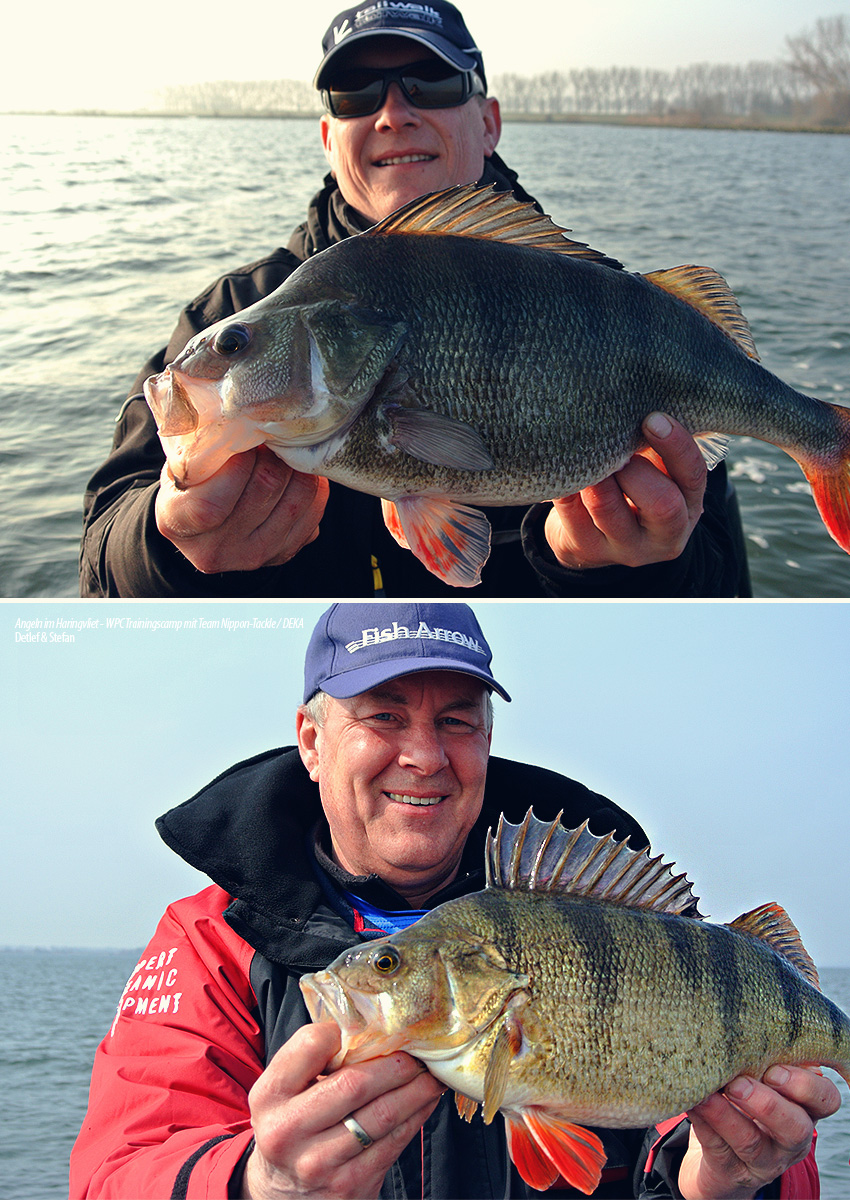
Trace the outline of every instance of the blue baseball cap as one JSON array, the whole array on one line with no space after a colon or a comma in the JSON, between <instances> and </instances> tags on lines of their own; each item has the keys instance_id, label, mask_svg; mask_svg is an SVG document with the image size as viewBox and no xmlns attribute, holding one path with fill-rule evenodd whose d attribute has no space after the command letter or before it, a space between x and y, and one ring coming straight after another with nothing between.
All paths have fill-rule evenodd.
<instances>
[{"instance_id":1,"label":"blue baseball cap","mask_svg":"<svg viewBox=\"0 0 850 1200\"><path fill-rule=\"evenodd\" d=\"M446 0L430 0L420 3L401 3L396 0L366 0L366 2L343 11L334 18L322 40L323 57L313 81L315 87L320 90L327 86L328 69L346 47L369 36L387 34L406 38L427 47L445 61L460 70L476 70L486 88L486 79L481 52L472 38L458 9Z\"/></svg>"},{"instance_id":2,"label":"blue baseball cap","mask_svg":"<svg viewBox=\"0 0 850 1200\"><path fill-rule=\"evenodd\" d=\"M490 667L492 655L476 617L467 605L460 603L426 603L372 604L340 603L331 606L321 617L314 630L306 653L304 703L320 690L338 699L350 698L392 679L420 671L447 670L467 674L479 679L509 702L511 697L494 678Z\"/></svg>"}]
</instances>

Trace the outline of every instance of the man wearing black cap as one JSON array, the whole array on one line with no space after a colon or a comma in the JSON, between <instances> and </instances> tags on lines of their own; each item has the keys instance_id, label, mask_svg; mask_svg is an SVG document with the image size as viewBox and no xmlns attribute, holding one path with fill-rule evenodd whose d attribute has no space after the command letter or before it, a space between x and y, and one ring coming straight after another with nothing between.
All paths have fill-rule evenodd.
<instances>
[{"instance_id":1,"label":"man wearing black cap","mask_svg":"<svg viewBox=\"0 0 850 1200\"><path fill-rule=\"evenodd\" d=\"M96 1054L88 1113L71 1158L71 1199L103 1197L431 1197L435 1200L529 1195L508 1159L502 1122L461 1121L451 1096L416 1060L400 1052L327 1073L341 1040L333 1021L311 1026L297 982L303 974L325 967L348 947L407 926L436 904L483 887L484 835L501 813L517 824L531 802L538 817L576 826L586 819L597 836L613 831L639 849L647 841L639 825L618 806L563 775L491 756L490 692L510 699L491 671L491 652L474 614L463 604L334 605L319 620L306 654L304 700L297 717L297 748L272 751L236 765L157 823L167 845L213 879L212 887L170 906L124 990L112 1028ZM779 1195L777 1177L785 1172L783 1195L811 1195L817 1179L811 1154L813 1120L838 1108L838 1093L828 1079L791 1067L774 1085L742 1080L733 1106L715 1096L696 1109L690 1147L687 1120L663 1131L597 1130L608 1158L596 1196L742 1196Z\"/></svg>"},{"instance_id":2,"label":"man wearing black cap","mask_svg":"<svg viewBox=\"0 0 850 1200\"><path fill-rule=\"evenodd\" d=\"M476 181L532 201L496 152L501 127L498 102L487 95L484 61L459 12L446 0L427 4L374 3L341 12L328 29L315 82L325 101L320 134L331 171L287 247L220 280L184 309L169 345L146 363L119 418L112 453L88 485L81 564L81 594L88 596L436 596L455 593L395 542L385 527L378 499L288 468L266 446L234 456L209 480L182 491L168 474L154 421L141 393L144 378L162 370L198 331L271 293L308 257L369 226L421 194ZM697 445L682 427L656 412L644 424L654 459L638 454L616 476L554 505L488 509L495 542L477 596L729 596L748 593L740 522L729 506L725 469L720 465L708 478Z\"/></svg>"}]
</instances>

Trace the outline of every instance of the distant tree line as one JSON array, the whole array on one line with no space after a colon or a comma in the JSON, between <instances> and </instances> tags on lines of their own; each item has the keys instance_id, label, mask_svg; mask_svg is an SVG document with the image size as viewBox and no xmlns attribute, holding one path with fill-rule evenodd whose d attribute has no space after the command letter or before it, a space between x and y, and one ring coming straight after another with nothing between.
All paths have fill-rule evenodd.
<instances>
[{"instance_id":1,"label":"distant tree line","mask_svg":"<svg viewBox=\"0 0 850 1200\"><path fill-rule=\"evenodd\" d=\"M837 125L850 124L850 21L844 16L819 19L813 29L786 39L788 58L783 61L757 61L742 65L699 63L671 71L622 67L552 70L529 76L506 72L493 78L491 91L499 98L504 113L527 115L600 115L672 117L686 115L705 121L727 118L779 118ZM320 107L317 93L307 82L291 80L250 81L221 81L164 88L158 95L161 109L205 115L316 114Z\"/></svg>"},{"instance_id":2,"label":"distant tree line","mask_svg":"<svg viewBox=\"0 0 850 1200\"><path fill-rule=\"evenodd\" d=\"M321 110L321 101L315 89L304 81L283 79L250 81L218 81L171 86L158 90L158 108L168 112L224 116L240 115L247 116L281 113L290 114L318 114Z\"/></svg>"},{"instance_id":3,"label":"distant tree line","mask_svg":"<svg viewBox=\"0 0 850 1200\"><path fill-rule=\"evenodd\" d=\"M706 119L728 116L793 116L812 96L811 87L780 63L753 62L744 66L702 63L670 71L620 67L575 69L563 72L551 71L527 77L508 73L494 77L492 89L506 113L650 115L658 117L685 113Z\"/></svg>"}]
</instances>

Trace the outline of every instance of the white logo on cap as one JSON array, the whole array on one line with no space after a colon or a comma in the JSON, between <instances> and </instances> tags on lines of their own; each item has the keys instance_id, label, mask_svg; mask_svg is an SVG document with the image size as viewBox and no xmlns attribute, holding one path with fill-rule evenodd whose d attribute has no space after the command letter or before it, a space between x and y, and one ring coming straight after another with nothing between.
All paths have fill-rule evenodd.
<instances>
[{"instance_id":1,"label":"white logo on cap","mask_svg":"<svg viewBox=\"0 0 850 1200\"><path fill-rule=\"evenodd\" d=\"M383 12L390 11L403 17L426 24L442 26L443 22L440 13L428 5L408 2L404 0L376 0L376 2L357 11L355 18L355 25L367 24L378 17Z\"/></svg>"},{"instance_id":2,"label":"white logo on cap","mask_svg":"<svg viewBox=\"0 0 850 1200\"><path fill-rule=\"evenodd\" d=\"M337 44L345 38L352 30L350 23L347 18L338 26L333 26L333 33L334 43Z\"/></svg>"},{"instance_id":3,"label":"white logo on cap","mask_svg":"<svg viewBox=\"0 0 850 1200\"><path fill-rule=\"evenodd\" d=\"M415 630L394 621L392 627L381 629L377 627L362 630L360 639L349 642L345 647L350 654L366 647L397 640L418 639L440 641L462 646L487 658L487 650L475 639L457 630L452 630L436 627L432 629L422 620Z\"/></svg>"}]
</instances>

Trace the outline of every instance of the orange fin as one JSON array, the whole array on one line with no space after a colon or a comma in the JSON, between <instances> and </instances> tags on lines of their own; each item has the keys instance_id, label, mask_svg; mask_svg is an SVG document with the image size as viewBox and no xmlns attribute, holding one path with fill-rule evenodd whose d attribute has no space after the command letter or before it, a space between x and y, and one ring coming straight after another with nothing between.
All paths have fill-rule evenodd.
<instances>
[{"instance_id":1,"label":"orange fin","mask_svg":"<svg viewBox=\"0 0 850 1200\"><path fill-rule=\"evenodd\" d=\"M820 989L819 977L814 963L803 946L799 933L783 908L775 903L769 903L741 915L729 924L729 928L760 939L786 958L813 986Z\"/></svg>"},{"instance_id":2,"label":"orange fin","mask_svg":"<svg viewBox=\"0 0 850 1200\"><path fill-rule=\"evenodd\" d=\"M537 1190L544 1190L551 1186L560 1175L572 1186L589 1195L595 1190L599 1183L606 1156L601 1141L593 1132L541 1108L533 1107L524 1110L517 1116L505 1115L509 1154L523 1179Z\"/></svg>"},{"instance_id":3,"label":"orange fin","mask_svg":"<svg viewBox=\"0 0 850 1200\"><path fill-rule=\"evenodd\" d=\"M582 243L575 242L565 237L566 231L536 209L533 204L518 200L511 192L495 192L492 187L472 185L462 185L424 196L405 205L366 232L363 237L392 234L456 236L494 240L551 251L596 262L617 269L623 269L619 260L610 258Z\"/></svg>"},{"instance_id":4,"label":"orange fin","mask_svg":"<svg viewBox=\"0 0 850 1200\"><path fill-rule=\"evenodd\" d=\"M401 547L408 550L411 549L404 535L398 510L393 502L383 499L382 498L381 503L384 520L388 530Z\"/></svg>"},{"instance_id":5,"label":"orange fin","mask_svg":"<svg viewBox=\"0 0 850 1200\"><path fill-rule=\"evenodd\" d=\"M758 362L758 356L753 338L748 324L735 297L724 278L712 268L689 265L649 273L643 277L654 285L689 304L720 329L750 357Z\"/></svg>"},{"instance_id":6,"label":"orange fin","mask_svg":"<svg viewBox=\"0 0 850 1200\"><path fill-rule=\"evenodd\" d=\"M545 1191L554 1184L560 1174L559 1170L543 1152L522 1121L505 1115L505 1124L508 1152L511 1159L523 1180L538 1191Z\"/></svg>"},{"instance_id":7,"label":"orange fin","mask_svg":"<svg viewBox=\"0 0 850 1200\"><path fill-rule=\"evenodd\" d=\"M407 496L399 499L392 506L395 514L387 521L387 512L390 502L382 501L387 527L399 543L412 551L430 571L452 586L471 587L481 582L481 571L489 556L490 546L490 525L485 515L477 509L458 504L445 497L429 497Z\"/></svg>"},{"instance_id":8,"label":"orange fin","mask_svg":"<svg viewBox=\"0 0 850 1200\"><path fill-rule=\"evenodd\" d=\"M829 409L836 424L835 437L836 450L830 462L806 457L790 446L782 446L798 462L811 486L814 499L822 519L830 535L845 552L850 553L850 409L820 401Z\"/></svg>"},{"instance_id":9,"label":"orange fin","mask_svg":"<svg viewBox=\"0 0 850 1200\"><path fill-rule=\"evenodd\" d=\"M470 1122L478 1107L478 1101L457 1092L455 1094L455 1103L459 1116L465 1121Z\"/></svg>"}]
</instances>

